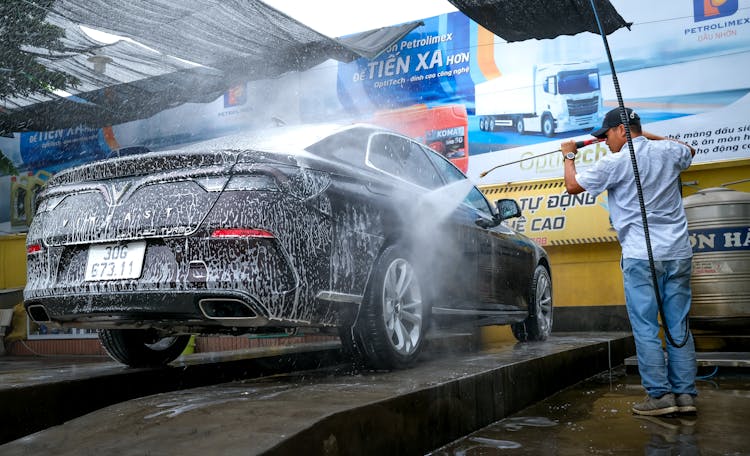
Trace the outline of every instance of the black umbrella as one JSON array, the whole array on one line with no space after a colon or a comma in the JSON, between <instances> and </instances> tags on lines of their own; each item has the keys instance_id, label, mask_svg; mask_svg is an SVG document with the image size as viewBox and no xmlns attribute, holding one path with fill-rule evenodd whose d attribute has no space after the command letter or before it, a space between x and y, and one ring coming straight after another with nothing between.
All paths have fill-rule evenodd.
<instances>
[{"instance_id":1,"label":"black umbrella","mask_svg":"<svg viewBox=\"0 0 750 456\"><path fill-rule=\"evenodd\" d=\"M554 38L561 35L574 35L583 32L601 33L596 21L601 20L604 33L609 34L621 28L631 26L617 12L608 0L539 0L448 0L463 13L483 27L509 42L521 41L529 39L541 39Z\"/></svg>"},{"instance_id":2,"label":"black umbrella","mask_svg":"<svg viewBox=\"0 0 750 456\"><path fill-rule=\"evenodd\" d=\"M608 0L448 0L462 12L483 27L509 42L531 39L539 39L554 38L561 35L573 35L587 31L600 34L605 48L610 66L622 122L625 127L628 146L636 184L654 290L661 315L666 337L673 346L682 347L688 340L687 333L681 344L676 344L669 332L663 310L663 304L659 293L642 189L628 118L625 109L613 60L606 36L622 27L630 27L631 23L627 23L619 14Z\"/></svg>"}]
</instances>

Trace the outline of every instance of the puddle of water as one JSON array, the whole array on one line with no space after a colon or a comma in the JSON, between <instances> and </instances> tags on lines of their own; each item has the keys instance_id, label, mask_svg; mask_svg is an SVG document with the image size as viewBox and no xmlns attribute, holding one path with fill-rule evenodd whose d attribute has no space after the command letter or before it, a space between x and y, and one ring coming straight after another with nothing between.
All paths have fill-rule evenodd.
<instances>
[{"instance_id":1,"label":"puddle of water","mask_svg":"<svg viewBox=\"0 0 750 456\"><path fill-rule=\"evenodd\" d=\"M525 427L549 427L556 426L558 422L545 417L518 417L516 418L509 418L503 421L503 426L509 430L519 430Z\"/></svg>"},{"instance_id":2,"label":"puddle of water","mask_svg":"<svg viewBox=\"0 0 750 456\"><path fill-rule=\"evenodd\" d=\"M750 455L750 434L746 429L750 416L750 373L716 378L709 382L699 382L698 414L663 417L635 417L631 411L632 405L642 399L644 394L638 376L624 376L620 374L611 385L607 378L592 379L566 390L467 436L432 452L430 456L525 455L565 454L646 455L691 455L706 454L729 455Z\"/></svg>"},{"instance_id":3,"label":"puddle of water","mask_svg":"<svg viewBox=\"0 0 750 456\"><path fill-rule=\"evenodd\" d=\"M511 449L520 448L521 444L517 442L506 440L501 440L491 439L478 437L469 438L471 441L479 443L487 447L501 449Z\"/></svg>"},{"instance_id":4,"label":"puddle of water","mask_svg":"<svg viewBox=\"0 0 750 456\"><path fill-rule=\"evenodd\" d=\"M498 440L482 438L472 438L469 440L478 444L457 450L454 454L456 456L464 456L474 454L485 454L485 451L490 450L512 450L521 448L521 444L517 442L505 440Z\"/></svg>"}]
</instances>

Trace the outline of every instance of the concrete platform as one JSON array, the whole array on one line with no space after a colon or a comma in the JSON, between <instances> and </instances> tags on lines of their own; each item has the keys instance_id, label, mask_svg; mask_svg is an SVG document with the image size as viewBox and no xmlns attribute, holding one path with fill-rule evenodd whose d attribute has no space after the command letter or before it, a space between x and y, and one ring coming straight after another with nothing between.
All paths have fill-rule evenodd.
<instances>
[{"instance_id":1,"label":"concrete platform","mask_svg":"<svg viewBox=\"0 0 750 456\"><path fill-rule=\"evenodd\" d=\"M33 420L49 414L60 414L61 405L86 404L91 413L0 446L0 454L7 456L25 454L153 454L309 454L423 454L502 418L579 381L617 365L634 352L632 338L628 333L556 335L543 343L505 344L476 351L454 349L454 341L433 343L424 360L412 369L390 372L355 372L350 365L335 364L335 348L322 350L332 356L327 367L192 388L214 372L220 381L231 377L222 366L226 363L234 374L259 360L186 363L164 369L125 369L113 363L34 369L21 372L0 364L0 399L6 424L18 420ZM165 390L164 383L172 386L173 391L149 395L149 389ZM284 362L300 362L300 368L309 357L304 356ZM108 396L113 406L89 405L101 402Z\"/></svg>"},{"instance_id":2,"label":"concrete platform","mask_svg":"<svg viewBox=\"0 0 750 456\"><path fill-rule=\"evenodd\" d=\"M253 349L189 355L180 358L165 368L129 368L104 356L88 356L0 357L0 412L3 418L0 422L0 444L72 419L113 404L148 395L268 375L289 371L291 366L301 369L312 369L341 363L340 343L336 342L269 347Z\"/></svg>"}]
</instances>

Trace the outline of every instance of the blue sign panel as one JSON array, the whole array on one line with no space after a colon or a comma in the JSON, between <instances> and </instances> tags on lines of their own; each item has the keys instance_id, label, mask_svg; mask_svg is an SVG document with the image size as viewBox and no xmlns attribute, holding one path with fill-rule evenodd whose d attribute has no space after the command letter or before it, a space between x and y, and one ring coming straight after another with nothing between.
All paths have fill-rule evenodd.
<instances>
[{"instance_id":1,"label":"blue sign panel","mask_svg":"<svg viewBox=\"0 0 750 456\"><path fill-rule=\"evenodd\" d=\"M425 19L425 26L419 27L386 50L381 56L372 60L362 59L346 64L339 64L337 87L340 102L350 113L361 114L380 109L391 109L420 104L440 104L461 103L470 111L473 107L474 86L470 73L470 20L460 12Z\"/></svg>"},{"instance_id":2,"label":"blue sign panel","mask_svg":"<svg viewBox=\"0 0 750 456\"><path fill-rule=\"evenodd\" d=\"M71 166L106 157L110 150L101 129L94 129L83 126L79 127L49 131L20 133L20 153L23 160L24 167L28 169L39 169L44 168L50 171L55 171L61 166Z\"/></svg>"},{"instance_id":3,"label":"blue sign panel","mask_svg":"<svg viewBox=\"0 0 750 456\"><path fill-rule=\"evenodd\" d=\"M725 227L713 229L690 230L689 233L690 242L694 253L737 251L745 251L750 250L750 227L746 226L739 226L735 227Z\"/></svg>"}]
</instances>

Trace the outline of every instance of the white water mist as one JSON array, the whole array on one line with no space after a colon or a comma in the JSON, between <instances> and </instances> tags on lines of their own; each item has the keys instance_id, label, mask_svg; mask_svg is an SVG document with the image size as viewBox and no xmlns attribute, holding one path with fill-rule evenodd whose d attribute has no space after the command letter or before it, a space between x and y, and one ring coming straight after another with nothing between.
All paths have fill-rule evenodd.
<instances>
[{"instance_id":1,"label":"white water mist","mask_svg":"<svg viewBox=\"0 0 750 456\"><path fill-rule=\"evenodd\" d=\"M441 222L453 213L465 199L473 187L473 183L467 179L463 179L433 190L421 196L418 205L420 214L426 216L426 219L432 224Z\"/></svg>"}]
</instances>

